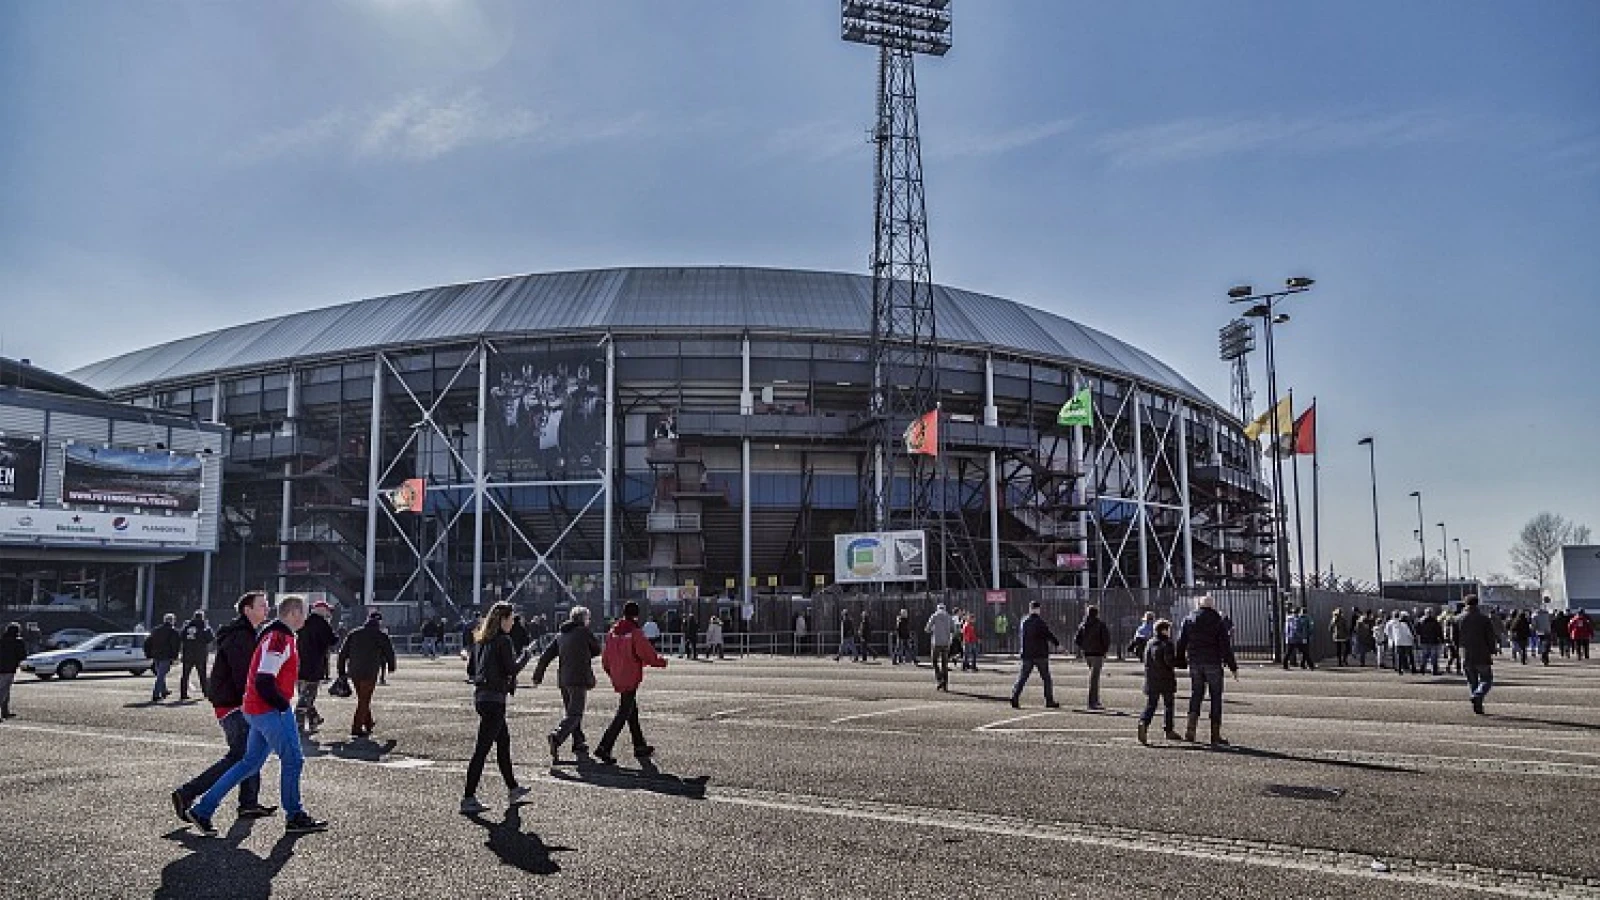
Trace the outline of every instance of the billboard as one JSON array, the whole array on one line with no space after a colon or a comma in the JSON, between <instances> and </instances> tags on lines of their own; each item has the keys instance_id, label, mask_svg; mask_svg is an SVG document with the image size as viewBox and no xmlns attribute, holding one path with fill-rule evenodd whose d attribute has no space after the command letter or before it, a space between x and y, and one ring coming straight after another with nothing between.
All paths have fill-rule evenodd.
<instances>
[{"instance_id":1,"label":"billboard","mask_svg":"<svg viewBox=\"0 0 1600 900\"><path fill-rule=\"evenodd\" d=\"M835 582L843 584L906 581L925 581L928 575L925 532L918 530L835 535Z\"/></svg>"},{"instance_id":2,"label":"billboard","mask_svg":"<svg viewBox=\"0 0 1600 900\"><path fill-rule=\"evenodd\" d=\"M165 516L19 507L0 508L0 540L62 545L87 543L97 545L171 545L196 546L200 544L200 519L196 517Z\"/></svg>"},{"instance_id":3,"label":"billboard","mask_svg":"<svg viewBox=\"0 0 1600 900\"><path fill-rule=\"evenodd\" d=\"M42 441L32 438L0 437L0 501L33 502L40 498L40 478L42 454Z\"/></svg>"},{"instance_id":4,"label":"billboard","mask_svg":"<svg viewBox=\"0 0 1600 900\"><path fill-rule=\"evenodd\" d=\"M191 512L199 510L203 479L203 464L197 455L162 450L152 451L72 443L65 446L62 492L62 503L145 508Z\"/></svg>"},{"instance_id":5,"label":"billboard","mask_svg":"<svg viewBox=\"0 0 1600 900\"><path fill-rule=\"evenodd\" d=\"M501 481L561 480L598 477L605 466L606 367L603 352L595 347L554 351L498 352L490 356L486 446L487 474Z\"/></svg>"}]
</instances>

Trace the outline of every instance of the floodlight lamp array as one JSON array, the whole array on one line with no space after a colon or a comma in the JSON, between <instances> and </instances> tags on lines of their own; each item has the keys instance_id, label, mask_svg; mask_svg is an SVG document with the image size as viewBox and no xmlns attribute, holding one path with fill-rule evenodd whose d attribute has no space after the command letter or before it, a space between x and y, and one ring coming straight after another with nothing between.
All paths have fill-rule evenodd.
<instances>
[{"instance_id":1,"label":"floodlight lamp array","mask_svg":"<svg viewBox=\"0 0 1600 900\"><path fill-rule=\"evenodd\" d=\"M1249 323L1241 319L1236 319L1219 330L1219 344L1221 360L1231 361L1242 357L1255 349L1254 332Z\"/></svg>"},{"instance_id":2,"label":"floodlight lamp array","mask_svg":"<svg viewBox=\"0 0 1600 900\"><path fill-rule=\"evenodd\" d=\"M952 47L950 0L842 0L842 38L847 41L938 56L943 56Z\"/></svg>"}]
</instances>

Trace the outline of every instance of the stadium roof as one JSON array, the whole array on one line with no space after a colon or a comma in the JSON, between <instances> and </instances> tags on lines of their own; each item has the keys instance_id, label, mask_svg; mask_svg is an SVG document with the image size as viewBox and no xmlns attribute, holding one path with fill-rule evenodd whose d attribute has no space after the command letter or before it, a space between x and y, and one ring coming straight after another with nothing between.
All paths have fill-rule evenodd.
<instances>
[{"instance_id":1,"label":"stadium roof","mask_svg":"<svg viewBox=\"0 0 1600 900\"><path fill-rule=\"evenodd\" d=\"M414 347L482 336L645 331L690 334L749 330L752 334L792 332L866 337L870 326L871 282L867 276L796 270L734 267L622 268L525 275L438 287L342 304L209 332L100 361L70 373L73 378L105 391L118 392L146 385L187 381L219 371L245 370L285 361L345 357L358 351ZM1214 405L1199 389L1153 356L1110 336L1067 319L1002 298L939 286L934 289L940 342L1081 362L1091 368L1124 375Z\"/></svg>"}]
</instances>

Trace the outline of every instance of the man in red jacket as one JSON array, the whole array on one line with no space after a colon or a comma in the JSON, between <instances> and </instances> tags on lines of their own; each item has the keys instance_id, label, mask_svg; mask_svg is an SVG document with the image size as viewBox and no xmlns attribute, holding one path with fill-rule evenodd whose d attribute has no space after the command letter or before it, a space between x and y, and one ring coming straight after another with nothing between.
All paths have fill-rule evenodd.
<instances>
[{"instance_id":1,"label":"man in red jacket","mask_svg":"<svg viewBox=\"0 0 1600 900\"><path fill-rule=\"evenodd\" d=\"M667 660L659 655L638 624L640 609L638 603L630 601L623 607L623 617L616 622L605 638L601 659L603 667L619 696L619 704L615 715L595 750L594 757L604 765L613 765L617 762L611 751L624 725L629 728L636 758L643 759L650 757L655 750L646 743L639 721L636 695L643 679L645 666L667 668Z\"/></svg>"}]
</instances>

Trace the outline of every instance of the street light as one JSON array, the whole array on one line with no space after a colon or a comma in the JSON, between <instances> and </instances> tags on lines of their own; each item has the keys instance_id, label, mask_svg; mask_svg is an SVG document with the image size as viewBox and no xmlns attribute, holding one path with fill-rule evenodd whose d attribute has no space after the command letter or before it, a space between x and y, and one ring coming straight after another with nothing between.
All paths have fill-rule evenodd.
<instances>
[{"instance_id":1,"label":"street light","mask_svg":"<svg viewBox=\"0 0 1600 900\"><path fill-rule=\"evenodd\" d=\"M1417 500L1418 526L1416 533L1421 554L1421 577L1424 582L1429 581L1425 540L1423 508L1422 507L1422 496L1420 491L1414 491L1409 495Z\"/></svg>"},{"instance_id":2,"label":"street light","mask_svg":"<svg viewBox=\"0 0 1600 900\"><path fill-rule=\"evenodd\" d=\"M1358 442L1358 446L1366 446L1369 450L1369 466L1371 478L1374 544L1375 552L1375 564L1377 571L1377 592L1380 599L1383 595L1383 580L1378 494L1375 465L1375 439L1369 435Z\"/></svg>"},{"instance_id":3,"label":"street light","mask_svg":"<svg viewBox=\"0 0 1600 900\"><path fill-rule=\"evenodd\" d=\"M1459 537L1452 539L1457 550L1458 564L1458 579L1465 580L1465 569L1463 561L1463 556L1464 552Z\"/></svg>"},{"instance_id":4,"label":"street light","mask_svg":"<svg viewBox=\"0 0 1600 900\"><path fill-rule=\"evenodd\" d=\"M1449 583L1448 558L1448 550L1450 541L1447 532L1445 522L1442 521L1437 524L1441 531L1441 553L1443 561L1444 582Z\"/></svg>"},{"instance_id":5,"label":"street light","mask_svg":"<svg viewBox=\"0 0 1600 900\"><path fill-rule=\"evenodd\" d=\"M1465 562L1467 577L1468 581L1472 580L1472 573L1470 552L1470 548L1465 548L1463 552L1465 556Z\"/></svg>"},{"instance_id":6,"label":"street light","mask_svg":"<svg viewBox=\"0 0 1600 900\"><path fill-rule=\"evenodd\" d=\"M1298 276L1286 279L1284 289L1259 293L1250 285L1238 285L1226 291L1229 303L1252 303L1243 316L1262 319L1265 342L1269 411L1273 419L1270 445L1273 467L1273 515L1276 550L1275 574L1277 587L1282 591L1288 574L1288 554L1282 486L1282 458L1276 418L1279 399L1276 382L1276 362L1273 326L1289 322L1289 316L1275 311L1275 304L1292 295L1308 291L1315 282L1311 278ZM1274 628L1275 644L1278 631Z\"/></svg>"}]
</instances>

